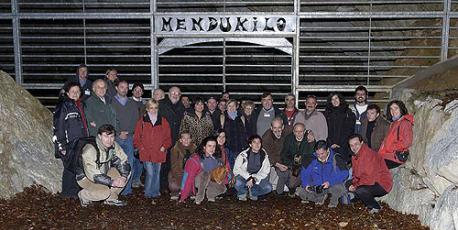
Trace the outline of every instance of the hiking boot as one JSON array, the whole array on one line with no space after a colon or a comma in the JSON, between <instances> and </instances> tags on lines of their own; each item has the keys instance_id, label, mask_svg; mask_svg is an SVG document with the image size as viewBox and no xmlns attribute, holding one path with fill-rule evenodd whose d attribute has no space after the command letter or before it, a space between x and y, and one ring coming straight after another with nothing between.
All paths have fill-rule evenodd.
<instances>
[{"instance_id":1,"label":"hiking boot","mask_svg":"<svg viewBox=\"0 0 458 230\"><path fill-rule=\"evenodd\" d=\"M123 201L115 199L111 199L109 200L105 200L104 203L106 205L115 206L122 207L127 205L127 202L125 201Z\"/></svg>"}]
</instances>

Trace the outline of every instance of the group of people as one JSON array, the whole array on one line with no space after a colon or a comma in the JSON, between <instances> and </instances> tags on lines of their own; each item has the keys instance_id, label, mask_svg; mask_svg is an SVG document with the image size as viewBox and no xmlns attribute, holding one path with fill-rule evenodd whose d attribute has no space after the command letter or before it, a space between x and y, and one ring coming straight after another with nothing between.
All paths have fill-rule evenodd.
<instances>
[{"instance_id":1,"label":"group of people","mask_svg":"<svg viewBox=\"0 0 458 230\"><path fill-rule=\"evenodd\" d=\"M110 205L125 206L126 202L118 199L118 195L132 195L132 188L144 186L144 196L153 200L166 192L170 193L170 199L185 202L190 197L199 205L206 197L209 202L214 202L223 195L236 195L239 201L254 200L272 192L279 196L299 197L303 203L313 202L321 206L330 195L329 207L350 203L353 195L352 201L361 200L372 213L379 211L381 207L374 198L389 193L393 184L390 169L403 164L408 158L412 137L413 118L402 101L394 100L387 105L385 118L381 113L380 107L375 104L367 104L368 90L362 86L355 88L355 103L350 107L340 93L330 93L323 113L317 110L317 98L313 95L306 96L304 112L296 108L296 96L292 94L285 95L285 104L282 110L274 106L272 95L266 91L261 97L260 105L256 107L252 100L233 100L226 91L219 99L211 97L206 100L200 97L191 98L182 95L179 87L170 87L167 97L162 89L154 89L152 99L142 99L144 87L140 82L132 85L132 97L127 97L129 86L128 82L118 78L116 69L107 69L105 79L89 80L87 66L80 64L75 77L64 85L61 100L54 111L54 141L56 148L56 157L61 158L64 164L62 195L79 199L83 207L97 200ZM144 171L144 185L141 180Z\"/></svg>"}]
</instances>

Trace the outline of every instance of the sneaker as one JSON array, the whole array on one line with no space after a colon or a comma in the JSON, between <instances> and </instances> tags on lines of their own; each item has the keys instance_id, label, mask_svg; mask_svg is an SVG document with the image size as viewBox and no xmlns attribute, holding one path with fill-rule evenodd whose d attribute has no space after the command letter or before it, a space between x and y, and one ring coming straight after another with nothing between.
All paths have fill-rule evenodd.
<instances>
[{"instance_id":1,"label":"sneaker","mask_svg":"<svg viewBox=\"0 0 458 230\"><path fill-rule=\"evenodd\" d=\"M369 210L369 214L376 214L380 212L381 208L379 209L373 208Z\"/></svg>"},{"instance_id":2,"label":"sneaker","mask_svg":"<svg viewBox=\"0 0 458 230\"><path fill-rule=\"evenodd\" d=\"M179 196L177 195L172 195L170 198L170 200L174 201L179 199Z\"/></svg>"},{"instance_id":3,"label":"sneaker","mask_svg":"<svg viewBox=\"0 0 458 230\"><path fill-rule=\"evenodd\" d=\"M238 200L241 201L247 201L247 199L246 195L240 195L239 197L238 195Z\"/></svg>"},{"instance_id":4,"label":"sneaker","mask_svg":"<svg viewBox=\"0 0 458 230\"><path fill-rule=\"evenodd\" d=\"M257 201L258 199L258 197L257 196L253 196L251 195L250 194L249 199L253 201Z\"/></svg>"},{"instance_id":5,"label":"sneaker","mask_svg":"<svg viewBox=\"0 0 458 230\"><path fill-rule=\"evenodd\" d=\"M337 206L337 204L335 204L329 203L328 206L328 208L336 208Z\"/></svg>"},{"instance_id":6,"label":"sneaker","mask_svg":"<svg viewBox=\"0 0 458 230\"><path fill-rule=\"evenodd\" d=\"M307 200L301 200L301 203L304 204L308 204L310 202Z\"/></svg>"},{"instance_id":7,"label":"sneaker","mask_svg":"<svg viewBox=\"0 0 458 230\"><path fill-rule=\"evenodd\" d=\"M127 202L125 201L123 201L115 199L109 199L111 200L106 200L105 199L104 204L112 206L115 206L122 207L127 205Z\"/></svg>"},{"instance_id":8,"label":"sneaker","mask_svg":"<svg viewBox=\"0 0 458 230\"><path fill-rule=\"evenodd\" d=\"M190 196L190 200L195 200L196 196Z\"/></svg>"},{"instance_id":9,"label":"sneaker","mask_svg":"<svg viewBox=\"0 0 458 230\"><path fill-rule=\"evenodd\" d=\"M85 208L89 206L92 202L90 200L86 200L81 197L80 194L81 193L78 193L78 197L80 202L81 207Z\"/></svg>"},{"instance_id":10,"label":"sneaker","mask_svg":"<svg viewBox=\"0 0 458 230\"><path fill-rule=\"evenodd\" d=\"M328 194L325 194L322 200L319 201L314 203L319 206L320 206L324 204L328 196Z\"/></svg>"},{"instance_id":11,"label":"sneaker","mask_svg":"<svg viewBox=\"0 0 458 230\"><path fill-rule=\"evenodd\" d=\"M211 202L215 202L216 201L215 198L209 198L208 201Z\"/></svg>"},{"instance_id":12,"label":"sneaker","mask_svg":"<svg viewBox=\"0 0 458 230\"><path fill-rule=\"evenodd\" d=\"M294 198L295 197L295 193L292 188L288 193L288 195L290 198Z\"/></svg>"},{"instance_id":13,"label":"sneaker","mask_svg":"<svg viewBox=\"0 0 458 230\"><path fill-rule=\"evenodd\" d=\"M300 195L301 189L300 188L296 188L296 190L294 194L295 196L299 197Z\"/></svg>"},{"instance_id":14,"label":"sneaker","mask_svg":"<svg viewBox=\"0 0 458 230\"><path fill-rule=\"evenodd\" d=\"M140 182L142 181L137 181L139 182L133 182L132 184L132 188L139 188L145 186Z\"/></svg>"}]
</instances>

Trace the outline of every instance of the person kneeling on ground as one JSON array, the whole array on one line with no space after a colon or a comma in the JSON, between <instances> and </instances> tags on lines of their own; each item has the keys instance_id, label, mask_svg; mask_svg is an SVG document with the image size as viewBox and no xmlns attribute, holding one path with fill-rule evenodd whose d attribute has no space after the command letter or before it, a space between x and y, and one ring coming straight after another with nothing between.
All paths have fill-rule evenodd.
<instances>
[{"instance_id":1,"label":"person kneeling on ground","mask_svg":"<svg viewBox=\"0 0 458 230\"><path fill-rule=\"evenodd\" d=\"M237 191L238 199L242 201L246 201L248 192L250 193L249 198L252 200L257 200L259 196L270 193L273 190L268 177L270 170L270 164L268 156L262 148L262 142L261 137L257 135L253 135L248 140L249 148L241 152L236 158L234 168L234 175L236 179L235 187Z\"/></svg>"},{"instance_id":2,"label":"person kneeling on ground","mask_svg":"<svg viewBox=\"0 0 458 230\"><path fill-rule=\"evenodd\" d=\"M181 192L180 202L184 202L191 193L195 194L195 187L197 187L197 193L195 199L195 203L199 205L204 199L206 195L209 202L215 202L216 197L226 191L226 187L224 183L225 180L230 168L227 158L222 159L220 148L217 147L217 141L215 137L211 136L205 138L197 149L196 153L192 155L190 159L188 159L185 165ZM223 168L223 173L216 173L215 170L219 171ZM219 174L219 178L215 178L213 174Z\"/></svg>"},{"instance_id":3,"label":"person kneeling on ground","mask_svg":"<svg viewBox=\"0 0 458 230\"><path fill-rule=\"evenodd\" d=\"M352 183L349 187L348 190L356 195L365 205L369 210L370 213L378 213L381 208L380 204L373 198L386 195L392 188L392 176L383 158L364 143L362 136L358 134L355 134L349 137L349 145L354 154L352 158L353 174Z\"/></svg>"},{"instance_id":4,"label":"person kneeling on ground","mask_svg":"<svg viewBox=\"0 0 458 230\"><path fill-rule=\"evenodd\" d=\"M119 145L115 141L115 128L109 124L104 124L98 129L98 133L94 144L89 143L84 146L80 157L76 176L78 184L82 189L78 194L81 205L85 207L94 201L104 201L104 204L118 206L125 206L127 202L118 200L118 195L125 187L129 177L131 169L127 159L127 156Z\"/></svg>"},{"instance_id":5,"label":"person kneeling on ground","mask_svg":"<svg viewBox=\"0 0 458 230\"><path fill-rule=\"evenodd\" d=\"M316 158L307 166L305 166L301 171L301 177L302 185L299 189L298 193L304 203L311 201L318 205L323 205L329 193L331 197L328 207L332 208L337 207L339 198L346 194L346 189L344 183L349 174L345 161L341 158L339 154L334 152L328 145L326 141L320 140L314 146L315 152L313 153Z\"/></svg>"}]
</instances>

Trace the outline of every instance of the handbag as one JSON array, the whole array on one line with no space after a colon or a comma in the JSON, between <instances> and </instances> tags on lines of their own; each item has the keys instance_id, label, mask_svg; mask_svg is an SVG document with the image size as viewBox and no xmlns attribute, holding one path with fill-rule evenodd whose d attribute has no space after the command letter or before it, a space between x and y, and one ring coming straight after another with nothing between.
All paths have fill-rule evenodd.
<instances>
[{"instance_id":1,"label":"handbag","mask_svg":"<svg viewBox=\"0 0 458 230\"><path fill-rule=\"evenodd\" d=\"M224 160L223 164L213 169L210 173L210 177L211 181L215 182L219 184L223 184L225 179L226 179L228 171L226 167L226 154L222 155L222 156Z\"/></svg>"},{"instance_id":2,"label":"handbag","mask_svg":"<svg viewBox=\"0 0 458 230\"><path fill-rule=\"evenodd\" d=\"M223 184L225 179L226 179L227 174L227 170L225 166L219 166L215 168L211 171L210 177L212 181L217 183L219 184Z\"/></svg>"},{"instance_id":3,"label":"handbag","mask_svg":"<svg viewBox=\"0 0 458 230\"><path fill-rule=\"evenodd\" d=\"M406 151L395 151L395 157L400 161L404 163L408 160L409 154L410 154L408 150L404 150ZM398 126L397 131L397 140L399 141L400 126Z\"/></svg>"}]
</instances>

